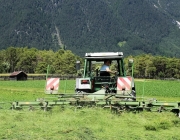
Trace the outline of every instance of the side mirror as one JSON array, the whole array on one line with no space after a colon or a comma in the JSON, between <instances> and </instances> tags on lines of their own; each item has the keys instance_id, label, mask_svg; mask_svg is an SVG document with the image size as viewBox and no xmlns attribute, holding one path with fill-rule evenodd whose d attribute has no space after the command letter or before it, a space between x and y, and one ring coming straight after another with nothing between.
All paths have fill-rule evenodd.
<instances>
[{"instance_id":1,"label":"side mirror","mask_svg":"<svg viewBox=\"0 0 180 140\"><path fill-rule=\"evenodd\" d=\"M80 61L76 61L76 69L77 71L80 70Z\"/></svg>"},{"instance_id":2,"label":"side mirror","mask_svg":"<svg viewBox=\"0 0 180 140\"><path fill-rule=\"evenodd\" d=\"M128 63L128 67L132 67L133 65L133 59L129 59Z\"/></svg>"}]
</instances>

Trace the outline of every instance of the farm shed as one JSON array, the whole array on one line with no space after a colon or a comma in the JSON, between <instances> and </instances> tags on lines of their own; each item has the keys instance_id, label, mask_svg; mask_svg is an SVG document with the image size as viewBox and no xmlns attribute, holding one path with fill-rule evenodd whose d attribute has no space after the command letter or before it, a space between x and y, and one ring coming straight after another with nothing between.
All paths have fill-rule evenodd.
<instances>
[{"instance_id":1,"label":"farm shed","mask_svg":"<svg viewBox=\"0 0 180 140\"><path fill-rule=\"evenodd\" d=\"M12 73L11 72L10 78L9 76L10 80L17 80L15 81L23 80L27 80L27 74L25 72L21 71L16 71Z\"/></svg>"}]
</instances>

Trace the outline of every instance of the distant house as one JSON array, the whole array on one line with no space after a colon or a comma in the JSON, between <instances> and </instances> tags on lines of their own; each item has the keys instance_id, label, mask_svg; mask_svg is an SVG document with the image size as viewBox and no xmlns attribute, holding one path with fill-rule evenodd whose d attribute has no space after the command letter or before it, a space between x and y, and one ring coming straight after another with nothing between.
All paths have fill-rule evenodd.
<instances>
[{"instance_id":1,"label":"distant house","mask_svg":"<svg viewBox=\"0 0 180 140\"><path fill-rule=\"evenodd\" d=\"M15 81L23 80L27 80L27 74L25 72L21 71L16 71L12 73L11 73L9 77L11 81L12 80L17 80Z\"/></svg>"}]
</instances>

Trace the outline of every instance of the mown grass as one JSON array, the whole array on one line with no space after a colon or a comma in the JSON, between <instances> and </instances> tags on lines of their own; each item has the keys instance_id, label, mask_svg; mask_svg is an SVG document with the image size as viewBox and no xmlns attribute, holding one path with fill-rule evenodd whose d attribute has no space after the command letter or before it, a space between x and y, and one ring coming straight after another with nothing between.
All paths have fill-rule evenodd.
<instances>
[{"instance_id":1,"label":"mown grass","mask_svg":"<svg viewBox=\"0 0 180 140\"><path fill-rule=\"evenodd\" d=\"M66 140L118 140L130 139L137 140L141 140L164 139L162 140L180 139L180 119L172 113L143 112L135 114L131 113L114 114L109 110L105 110L101 108L93 107L95 108L87 108L77 109L73 106L61 106L54 107L51 111L45 112L38 110L31 112L26 109L19 111L9 110L9 102L16 101L33 101L39 97L48 97L44 94L45 80L39 81L0 81L0 102L4 102L7 104L0 104L4 108L0 110L0 139L12 139L17 140L21 139L50 140L55 140L59 139ZM143 81L136 81L136 89L138 98L143 96L146 98L155 98L170 101L180 101L179 85L180 83L176 81L141 80ZM60 85L60 93L74 93L75 80L67 81L61 80Z\"/></svg>"},{"instance_id":2,"label":"mown grass","mask_svg":"<svg viewBox=\"0 0 180 140\"><path fill-rule=\"evenodd\" d=\"M25 111L18 111L0 110L0 139L29 139L44 140L42 139L51 140L61 139L64 140L99 140L103 139L108 140L116 140L133 139L142 140L161 139L165 140L172 139L178 139L180 134L179 127L180 129L180 123L179 119L170 113L154 113L144 112L137 114L129 113L125 113L118 115L113 114L108 110L104 110L101 108L85 108L77 110L72 107L65 107L65 109L59 107L55 107L52 111L48 112L37 111L33 112Z\"/></svg>"}]
</instances>

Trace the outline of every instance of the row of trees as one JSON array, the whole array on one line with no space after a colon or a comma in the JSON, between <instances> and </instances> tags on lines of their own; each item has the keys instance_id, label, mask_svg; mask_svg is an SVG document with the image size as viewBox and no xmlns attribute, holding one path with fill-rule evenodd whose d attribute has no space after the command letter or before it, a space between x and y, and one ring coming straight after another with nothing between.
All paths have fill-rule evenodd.
<instances>
[{"instance_id":1,"label":"row of trees","mask_svg":"<svg viewBox=\"0 0 180 140\"><path fill-rule=\"evenodd\" d=\"M127 58L126 59L126 63L129 58L133 58L134 60L134 76L138 78L178 78L179 80L180 76L180 59L176 58L170 58L162 56L153 56L149 54L143 54L134 57L130 56Z\"/></svg>"},{"instance_id":2,"label":"row of trees","mask_svg":"<svg viewBox=\"0 0 180 140\"><path fill-rule=\"evenodd\" d=\"M83 61L81 60L83 59L79 57L72 53L71 51L67 50L66 51L61 49L56 52L55 52L51 50L38 50L34 48L27 49L29 48L25 47L21 47L16 48L14 47L10 47L5 50L1 50L0 53L0 73L9 73L15 71L23 71L27 73L36 73L40 74L42 73L46 73L47 69L47 66L50 65L50 69L49 72L63 75L70 74L74 74L76 73L76 69L75 65L77 60Z\"/></svg>"},{"instance_id":3,"label":"row of trees","mask_svg":"<svg viewBox=\"0 0 180 140\"><path fill-rule=\"evenodd\" d=\"M54 74L66 75L71 74L75 74L77 73L76 68L76 60L80 60L83 66L84 59L72 53L71 51L67 50L63 50L61 49L55 52L51 50L38 50L34 48L20 47L16 48L14 47L10 47L5 50L1 50L0 53L0 73L10 73L14 71L20 71L18 70L24 71L27 73L38 73L36 74L46 73L47 67L49 65L50 65L50 69L49 73ZM176 58L169 58L161 56L153 56L149 54L141 54L143 55L133 56L129 56L125 58L125 66L127 69L128 65L128 60L131 58L135 59L134 60L134 76L138 78L180 78L180 59Z\"/></svg>"}]
</instances>

